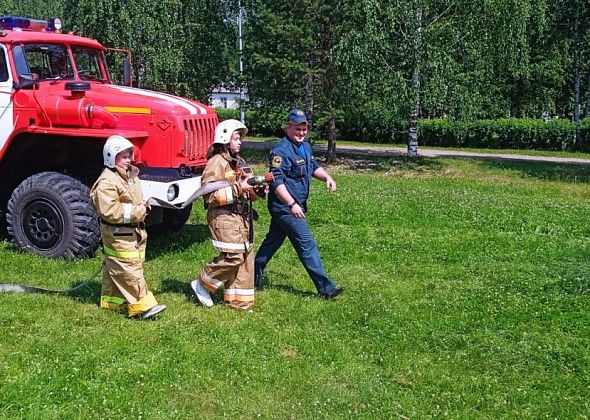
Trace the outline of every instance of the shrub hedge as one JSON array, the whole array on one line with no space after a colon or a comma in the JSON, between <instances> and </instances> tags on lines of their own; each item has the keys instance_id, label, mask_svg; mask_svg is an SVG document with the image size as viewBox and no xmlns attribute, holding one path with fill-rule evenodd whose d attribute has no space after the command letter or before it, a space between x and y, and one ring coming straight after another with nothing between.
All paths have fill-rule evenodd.
<instances>
[{"instance_id":1,"label":"shrub hedge","mask_svg":"<svg viewBox=\"0 0 590 420\"><path fill-rule=\"evenodd\" d=\"M590 152L590 118L584 118L578 127L579 139L578 145L574 145L576 126L573 122L563 119L552 119L546 122L539 119L504 118L495 120L476 120L470 121L439 119L423 119L419 121L419 144L428 146L501 149L530 149L560 151L581 151ZM398 144L405 144L407 140L408 121L390 113L371 111L361 111L353 114L342 114L337 120L337 139L371 143ZM262 136L281 137L284 133L286 111L274 109L247 110L245 118L251 134ZM312 138L327 138L323 122L319 119L313 127ZM239 119L239 110L217 109L220 120L231 118Z\"/></svg>"},{"instance_id":2,"label":"shrub hedge","mask_svg":"<svg viewBox=\"0 0 590 420\"><path fill-rule=\"evenodd\" d=\"M256 109L246 111L245 118L249 133L255 135L259 136L282 137L284 134L284 129L287 115L286 111L273 109ZM240 119L240 111L235 109L216 109L220 121L228 119Z\"/></svg>"},{"instance_id":3,"label":"shrub hedge","mask_svg":"<svg viewBox=\"0 0 590 420\"><path fill-rule=\"evenodd\" d=\"M451 121L442 119L420 120L420 144L432 146L501 149L531 149L560 151L565 150L581 150L588 151L588 140L590 140L590 119L583 120L579 127L579 146L574 145L575 124L570 121L562 119L554 119L546 122L536 119L512 119L464 121Z\"/></svg>"}]
</instances>

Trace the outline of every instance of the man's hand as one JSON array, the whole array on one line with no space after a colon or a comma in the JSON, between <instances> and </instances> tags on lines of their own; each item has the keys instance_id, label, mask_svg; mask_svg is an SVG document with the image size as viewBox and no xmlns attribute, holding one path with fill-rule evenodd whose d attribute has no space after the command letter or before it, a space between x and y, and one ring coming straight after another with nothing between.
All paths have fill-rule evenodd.
<instances>
[{"instance_id":1,"label":"man's hand","mask_svg":"<svg viewBox=\"0 0 590 420\"><path fill-rule=\"evenodd\" d=\"M304 212L300 205L297 203L295 203L291 208L291 214L296 218L302 218L302 219L306 217Z\"/></svg>"},{"instance_id":2,"label":"man's hand","mask_svg":"<svg viewBox=\"0 0 590 420\"><path fill-rule=\"evenodd\" d=\"M336 190L336 184L332 177L328 176L326 178L326 184L328 188L331 192L335 192Z\"/></svg>"},{"instance_id":3,"label":"man's hand","mask_svg":"<svg viewBox=\"0 0 590 420\"><path fill-rule=\"evenodd\" d=\"M332 177L321 167L318 167L313 174L313 177L321 181L325 182L328 188L331 192L335 192L336 190L336 184Z\"/></svg>"}]
</instances>

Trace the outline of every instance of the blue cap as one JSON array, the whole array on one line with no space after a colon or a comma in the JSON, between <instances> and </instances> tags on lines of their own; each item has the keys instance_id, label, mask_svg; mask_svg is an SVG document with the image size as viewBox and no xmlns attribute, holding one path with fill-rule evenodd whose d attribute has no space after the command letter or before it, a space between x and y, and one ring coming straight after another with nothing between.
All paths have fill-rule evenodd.
<instances>
[{"instance_id":1,"label":"blue cap","mask_svg":"<svg viewBox=\"0 0 590 420\"><path fill-rule=\"evenodd\" d=\"M294 108L289 112L288 117L288 123L297 124L304 123L308 123L307 118L304 112L298 108Z\"/></svg>"}]
</instances>

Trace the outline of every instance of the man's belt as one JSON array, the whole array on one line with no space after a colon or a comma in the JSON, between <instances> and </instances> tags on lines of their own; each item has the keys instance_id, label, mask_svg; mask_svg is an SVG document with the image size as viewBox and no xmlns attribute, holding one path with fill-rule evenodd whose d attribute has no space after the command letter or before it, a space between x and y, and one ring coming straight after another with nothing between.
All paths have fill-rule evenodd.
<instances>
[{"instance_id":1,"label":"man's belt","mask_svg":"<svg viewBox=\"0 0 590 420\"><path fill-rule=\"evenodd\" d=\"M111 223L101 218L100 220L103 224L114 227L125 227L130 228L145 229L146 225L145 226L145 222L142 221L133 223Z\"/></svg>"}]
</instances>

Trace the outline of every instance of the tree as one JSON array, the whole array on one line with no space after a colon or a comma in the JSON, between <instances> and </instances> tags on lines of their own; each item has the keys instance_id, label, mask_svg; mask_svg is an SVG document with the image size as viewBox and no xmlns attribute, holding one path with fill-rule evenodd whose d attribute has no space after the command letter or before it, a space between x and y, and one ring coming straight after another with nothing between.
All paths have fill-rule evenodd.
<instances>
[{"instance_id":1,"label":"tree","mask_svg":"<svg viewBox=\"0 0 590 420\"><path fill-rule=\"evenodd\" d=\"M89 36L99 39L104 45L129 49L133 52L134 64L134 74L137 86L149 88L202 99L206 99L212 88L225 78L227 71L227 59L229 26L224 22L225 12L218 1L178 0L148 0L141 2L129 2L122 0L70 0L76 23L75 30Z\"/></svg>"},{"instance_id":2,"label":"tree","mask_svg":"<svg viewBox=\"0 0 590 420\"><path fill-rule=\"evenodd\" d=\"M310 116L313 122L325 127L328 139L327 162L334 161L336 153L336 120L344 100L341 87L343 81L335 60L334 51L347 28L341 17L348 2L333 2L325 0L261 0L248 3L248 16L246 24L246 72L250 95L253 100L264 106L284 107L302 106Z\"/></svg>"},{"instance_id":3,"label":"tree","mask_svg":"<svg viewBox=\"0 0 590 420\"><path fill-rule=\"evenodd\" d=\"M567 41L565 50L568 57L566 71L569 76L565 79L569 81L569 87L565 89L565 98L572 99L565 104L565 109L571 109L571 115L577 127L580 123L581 111L581 104L584 86L583 79L588 80L586 95L587 104L586 109L590 112L590 48L589 44L590 38L590 5L586 2L579 0L560 0L554 4L550 10L553 24L554 36ZM577 148L581 147L578 130L576 130L574 143Z\"/></svg>"},{"instance_id":4,"label":"tree","mask_svg":"<svg viewBox=\"0 0 590 420\"><path fill-rule=\"evenodd\" d=\"M358 0L354 13L349 16L352 29L342 42L340 57L348 69L348 77L357 87L354 92L360 92L359 86L374 95L380 92L391 95L382 100L384 105L395 113L409 115L410 121L417 117L435 117L464 118L498 117L511 112L514 105L523 108L517 101L530 81L532 52L529 36L531 27L539 32L543 27L543 17L546 9L543 1L526 1L516 0L481 2L466 0L398 0L387 2L372 0ZM417 133L411 124L409 134L409 153L414 154Z\"/></svg>"}]
</instances>

